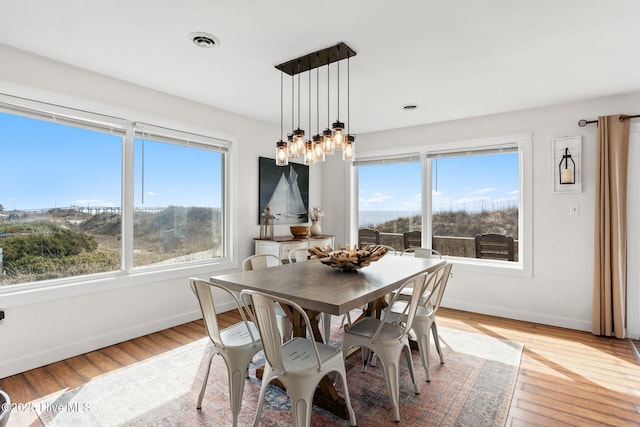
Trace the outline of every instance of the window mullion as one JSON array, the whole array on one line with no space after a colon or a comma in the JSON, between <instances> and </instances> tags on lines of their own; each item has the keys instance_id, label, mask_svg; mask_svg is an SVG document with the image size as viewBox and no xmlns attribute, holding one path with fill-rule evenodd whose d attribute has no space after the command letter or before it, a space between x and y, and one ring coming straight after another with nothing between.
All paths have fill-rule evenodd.
<instances>
[{"instance_id":1,"label":"window mullion","mask_svg":"<svg viewBox=\"0 0 640 427\"><path fill-rule=\"evenodd\" d=\"M134 125L130 121L126 126L126 132L124 140L122 165L123 163L122 178L122 234L122 267L125 272L131 273L134 267L133 258L133 237L134 229L133 225L134 205Z\"/></svg>"}]
</instances>

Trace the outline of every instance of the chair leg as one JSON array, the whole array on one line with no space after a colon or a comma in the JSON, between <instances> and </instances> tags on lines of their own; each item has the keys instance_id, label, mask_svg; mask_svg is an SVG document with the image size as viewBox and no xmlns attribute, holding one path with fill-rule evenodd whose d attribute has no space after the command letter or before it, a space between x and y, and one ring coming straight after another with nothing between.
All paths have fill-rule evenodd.
<instances>
[{"instance_id":1,"label":"chair leg","mask_svg":"<svg viewBox=\"0 0 640 427\"><path fill-rule=\"evenodd\" d=\"M207 384L209 374L213 357L217 354L211 347L210 350L210 355L203 381L196 408L201 410L201 405Z\"/></svg>"},{"instance_id":2,"label":"chair leg","mask_svg":"<svg viewBox=\"0 0 640 427\"><path fill-rule=\"evenodd\" d=\"M394 415L394 421L398 422L400 421L399 404L399 383L398 358L388 354L385 356L390 356L389 360L385 360L385 357L381 357L382 362L385 373L385 378L390 400L392 404Z\"/></svg>"},{"instance_id":3,"label":"chair leg","mask_svg":"<svg viewBox=\"0 0 640 427\"><path fill-rule=\"evenodd\" d=\"M310 426L310 422L313 400L313 395L315 391L315 387L312 388L305 385L307 389L302 390L295 387L290 394L292 411L293 413L294 427L306 427ZM288 391L291 387L287 387Z\"/></svg>"},{"instance_id":4,"label":"chair leg","mask_svg":"<svg viewBox=\"0 0 640 427\"><path fill-rule=\"evenodd\" d=\"M414 393L416 394L420 394L420 392L418 384L415 378L415 373L412 361L411 349L408 343L404 347L404 351L405 353L408 366L410 375L414 385Z\"/></svg>"},{"instance_id":5,"label":"chair leg","mask_svg":"<svg viewBox=\"0 0 640 427\"><path fill-rule=\"evenodd\" d=\"M268 365L265 365L259 397L252 427L258 427L264 403L265 398L266 390L271 380L271 372L268 367Z\"/></svg>"},{"instance_id":6,"label":"chair leg","mask_svg":"<svg viewBox=\"0 0 640 427\"><path fill-rule=\"evenodd\" d=\"M422 364L426 372L426 381L429 382L431 381L430 376L430 363L429 365L430 357L430 330L429 326L422 323L415 323L414 326L414 330L417 336L416 338L421 359Z\"/></svg>"},{"instance_id":7,"label":"chair leg","mask_svg":"<svg viewBox=\"0 0 640 427\"><path fill-rule=\"evenodd\" d=\"M437 326L435 320L431 325L431 330L434 338L434 342L438 353L440 357L440 363L443 364L445 363L444 359L444 355L441 349L439 340L439 336L437 330Z\"/></svg>"},{"instance_id":8,"label":"chair leg","mask_svg":"<svg viewBox=\"0 0 640 427\"><path fill-rule=\"evenodd\" d=\"M344 387L344 397L350 419L350 424L352 427L356 426L356 421L355 412L352 406L346 379L346 370L337 370L336 383L341 380Z\"/></svg>"}]
</instances>

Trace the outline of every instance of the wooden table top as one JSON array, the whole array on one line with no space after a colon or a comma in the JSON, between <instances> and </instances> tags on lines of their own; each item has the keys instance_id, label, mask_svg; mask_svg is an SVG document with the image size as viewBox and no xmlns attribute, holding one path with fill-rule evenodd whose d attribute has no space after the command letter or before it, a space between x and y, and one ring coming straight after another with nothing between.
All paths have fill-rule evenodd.
<instances>
[{"instance_id":1,"label":"wooden table top","mask_svg":"<svg viewBox=\"0 0 640 427\"><path fill-rule=\"evenodd\" d=\"M210 278L211 282L220 284L234 291L249 289L262 291L294 301L304 309L337 315L341 315L383 296L396 289L408 279L423 272L435 270L445 260L430 258L417 258L409 256L397 256L389 254L378 261L355 272L344 272L314 260L283 265L266 269L234 273L214 276Z\"/></svg>"}]
</instances>

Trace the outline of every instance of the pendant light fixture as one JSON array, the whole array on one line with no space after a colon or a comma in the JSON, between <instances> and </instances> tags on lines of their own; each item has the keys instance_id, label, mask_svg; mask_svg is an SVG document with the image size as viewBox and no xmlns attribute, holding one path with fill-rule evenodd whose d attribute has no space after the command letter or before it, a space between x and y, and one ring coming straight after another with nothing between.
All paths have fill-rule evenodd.
<instances>
[{"instance_id":1,"label":"pendant light fixture","mask_svg":"<svg viewBox=\"0 0 640 427\"><path fill-rule=\"evenodd\" d=\"M354 156L354 149L355 135L349 133L349 110L350 106L349 79L350 69L347 70L347 125L345 134L345 124L340 121L340 61L347 59L348 67L350 57L357 54L343 42L334 46L314 52L278 65L277 69L292 76L291 114L292 112L291 129L294 127L296 105L295 100L294 75L298 76L297 109L298 115L297 128L288 134L288 145L282 138L283 131L281 128L281 139L277 143L277 154L281 155L288 150L288 158L294 158L302 155L306 165L324 161L326 155L332 155L336 148L343 150L343 160L352 160ZM309 120L308 125L311 130L311 69L316 69L316 135L305 140L305 131L300 128L301 91L300 74L309 70L308 89ZM319 68L325 65L327 66L327 126L321 135L319 130L320 112L320 102L319 97L320 89ZM332 62L337 62L337 82L336 87L337 111L337 119L330 128L331 93L330 76L330 66ZM281 127L282 129L283 99L281 78ZM277 157L276 164L285 165L284 161Z\"/></svg>"}]
</instances>

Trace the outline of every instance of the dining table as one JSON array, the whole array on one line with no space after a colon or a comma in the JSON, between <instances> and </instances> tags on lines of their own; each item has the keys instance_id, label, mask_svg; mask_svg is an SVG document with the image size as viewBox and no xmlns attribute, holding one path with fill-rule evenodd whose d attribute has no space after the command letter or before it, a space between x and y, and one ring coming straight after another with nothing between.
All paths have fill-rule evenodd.
<instances>
[{"instance_id":1,"label":"dining table","mask_svg":"<svg viewBox=\"0 0 640 427\"><path fill-rule=\"evenodd\" d=\"M317 259L272 267L266 269L237 272L212 276L210 281L237 292L247 289L260 291L290 300L302 307L309 318L314 339L319 342L324 342L318 324L319 314L324 313L340 316L358 308L365 307L362 315L379 317L385 305L385 296L397 289L407 280L421 273L433 271L446 261L441 259L394 255L389 253L377 261L357 270L349 271L333 268ZM332 381L326 376L320 383L314 397L314 403L345 419L350 419L344 399L339 395ZM293 326L293 335L298 336L306 336L306 327L302 318L293 310L283 307Z\"/></svg>"}]
</instances>

